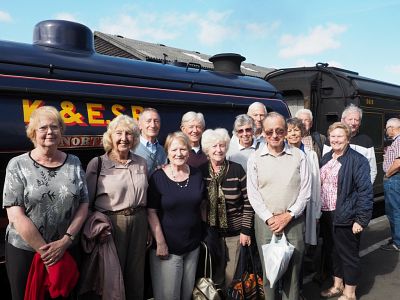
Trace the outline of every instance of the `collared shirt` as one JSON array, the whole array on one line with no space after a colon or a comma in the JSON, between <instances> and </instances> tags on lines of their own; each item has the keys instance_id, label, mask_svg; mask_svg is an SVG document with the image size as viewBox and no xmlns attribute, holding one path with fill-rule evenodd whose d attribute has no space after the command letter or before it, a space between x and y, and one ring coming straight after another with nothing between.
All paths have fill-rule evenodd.
<instances>
[{"instance_id":1,"label":"collared shirt","mask_svg":"<svg viewBox=\"0 0 400 300\"><path fill-rule=\"evenodd\" d=\"M86 173L86 178L88 186L89 198L91 202L95 201L95 209L101 211L117 211L131 207L146 206L147 202L147 189L148 185L147 176L147 167L145 159L135 154L130 153L129 159L124 165L117 163L110 159L107 154L102 155L102 165L97 185L97 195L94 195L96 187L97 173L97 158L92 159L88 165Z\"/></svg>"},{"instance_id":2,"label":"collared shirt","mask_svg":"<svg viewBox=\"0 0 400 300\"><path fill-rule=\"evenodd\" d=\"M253 144L249 147L245 147L240 144L238 139L233 140L233 138L232 137L229 149L226 155L227 159L237 163L241 164L244 170L247 172L247 162L250 155L255 151L257 147L257 143L255 139L253 139Z\"/></svg>"},{"instance_id":3,"label":"collared shirt","mask_svg":"<svg viewBox=\"0 0 400 300\"><path fill-rule=\"evenodd\" d=\"M300 178L301 178L299 190L295 203L286 209L294 213L295 217L300 216L303 212L305 207L311 196L311 180L305 154L300 150L285 144L283 151L276 156L270 153L270 152L266 143L261 149L259 149L250 156L247 167L247 189L250 202L257 214L264 222L273 216L273 212L268 209L265 203L264 198L259 189L259 185L258 172L283 172L286 170L273 170L269 169L268 165L263 166L262 170L257 169L256 161L259 157L268 156L275 158L281 157L287 155L293 155L293 151L300 151L301 159L299 167ZM283 185L271 186L269 188L273 190L281 189Z\"/></svg>"},{"instance_id":4,"label":"collared shirt","mask_svg":"<svg viewBox=\"0 0 400 300\"><path fill-rule=\"evenodd\" d=\"M400 135L397 135L394 139L391 145L387 147L384 155L383 168L384 172L386 173L389 169L393 163L395 159L400 157Z\"/></svg>"},{"instance_id":5,"label":"collared shirt","mask_svg":"<svg viewBox=\"0 0 400 300\"><path fill-rule=\"evenodd\" d=\"M142 143L150 152L154 154L157 150L158 140L157 140L153 143L152 143L144 138L141 134L140 136L140 143Z\"/></svg>"},{"instance_id":6,"label":"collared shirt","mask_svg":"<svg viewBox=\"0 0 400 300\"><path fill-rule=\"evenodd\" d=\"M322 204L321 209L323 211L333 211L336 209L336 205L338 189L338 176L341 165L339 161L335 159L331 159L330 161L323 166L320 171L321 185L321 200Z\"/></svg>"}]
</instances>

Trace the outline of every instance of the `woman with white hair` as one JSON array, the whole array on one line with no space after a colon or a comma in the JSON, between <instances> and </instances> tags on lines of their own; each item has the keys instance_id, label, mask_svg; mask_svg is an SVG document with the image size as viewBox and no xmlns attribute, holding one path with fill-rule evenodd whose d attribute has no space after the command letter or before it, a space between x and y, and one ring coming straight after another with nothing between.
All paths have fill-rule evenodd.
<instances>
[{"instance_id":1,"label":"woman with white hair","mask_svg":"<svg viewBox=\"0 0 400 300\"><path fill-rule=\"evenodd\" d=\"M98 167L99 159L95 157L89 162L86 173L90 200L95 209L107 215L110 219L113 226L113 236L124 279L126 299L144 299L144 260L146 248L148 226L146 209L147 201L147 167L145 159L135 154L131 150L135 148L139 142L139 129L136 121L131 117L124 115L119 115L110 122L103 136L103 143L105 154L101 156L101 165Z\"/></svg>"},{"instance_id":2,"label":"woman with white hair","mask_svg":"<svg viewBox=\"0 0 400 300\"><path fill-rule=\"evenodd\" d=\"M203 133L202 142L202 146L210 161L200 167L207 186L208 193L207 222L209 226L215 228L219 234L220 245L222 252L222 258L218 262L215 279L216 283L227 288L232 281L240 252L240 245L246 246L251 244L251 236L253 228L253 224L254 212L247 197L246 180L246 173L241 165L226 159L226 155L229 145L230 138L226 129L218 128L214 130L208 129Z\"/></svg>"}]
</instances>

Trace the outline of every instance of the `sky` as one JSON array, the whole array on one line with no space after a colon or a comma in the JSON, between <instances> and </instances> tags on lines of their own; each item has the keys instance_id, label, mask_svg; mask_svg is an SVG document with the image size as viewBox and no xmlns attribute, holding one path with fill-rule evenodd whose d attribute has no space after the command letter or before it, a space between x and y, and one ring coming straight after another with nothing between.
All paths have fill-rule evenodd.
<instances>
[{"instance_id":1,"label":"sky","mask_svg":"<svg viewBox=\"0 0 400 300\"><path fill-rule=\"evenodd\" d=\"M80 0L0 0L0 39L26 43L31 43L34 25L41 21L51 19L61 19L78 22L87 26L93 31L121 35L125 37L199 52L210 55L227 52L240 54L246 57L246 62L269 68L281 68L307 66L313 66L319 62L357 72L363 76L400 85L400 0L338 0L332 1L302 0L163 0L154 1L148 0L131 1L121 0L106 1Z\"/></svg>"}]
</instances>

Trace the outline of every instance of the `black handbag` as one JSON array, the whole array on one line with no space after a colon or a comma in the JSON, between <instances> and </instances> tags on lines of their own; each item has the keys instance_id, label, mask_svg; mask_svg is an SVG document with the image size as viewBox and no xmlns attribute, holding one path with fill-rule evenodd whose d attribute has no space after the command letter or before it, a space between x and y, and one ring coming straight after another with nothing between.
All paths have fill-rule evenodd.
<instances>
[{"instance_id":1,"label":"black handbag","mask_svg":"<svg viewBox=\"0 0 400 300\"><path fill-rule=\"evenodd\" d=\"M216 286L212 279L212 262L208 247L203 241L201 244L205 251L204 270L203 277L197 279L192 294L192 300L221 300L220 293L219 295L220 290Z\"/></svg>"},{"instance_id":2,"label":"black handbag","mask_svg":"<svg viewBox=\"0 0 400 300\"><path fill-rule=\"evenodd\" d=\"M238 300L259 300L264 299L264 292L263 287L262 272L260 270L252 252L256 248L252 248L249 246L241 246L240 251L240 255L233 280L228 289L227 299Z\"/></svg>"}]
</instances>

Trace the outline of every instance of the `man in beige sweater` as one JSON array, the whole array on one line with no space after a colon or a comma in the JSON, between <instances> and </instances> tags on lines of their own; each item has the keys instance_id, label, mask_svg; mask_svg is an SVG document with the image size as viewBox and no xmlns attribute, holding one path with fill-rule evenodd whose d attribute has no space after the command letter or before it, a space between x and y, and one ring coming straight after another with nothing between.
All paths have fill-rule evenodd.
<instances>
[{"instance_id":1,"label":"man in beige sweater","mask_svg":"<svg viewBox=\"0 0 400 300\"><path fill-rule=\"evenodd\" d=\"M288 240L295 248L289 267L281 279L283 284L283 290L282 299L290 299L297 300L299 296L298 280L304 249L304 219L303 212L310 198L311 190L311 181L305 155L301 150L285 144L284 139L287 133L287 126L284 117L277 113L272 112L268 114L263 123L263 128L266 139L266 144L251 155L248 162L247 186L249 200L256 213L255 222L255 234L262 262L263 261L261 245L269 243L274 232L277 236L284 231ZM275 299L276 291L276 284L272 290L268 281L265 276L265 270L263 264L265 299Z\"/></svg>"}]
</instances>

